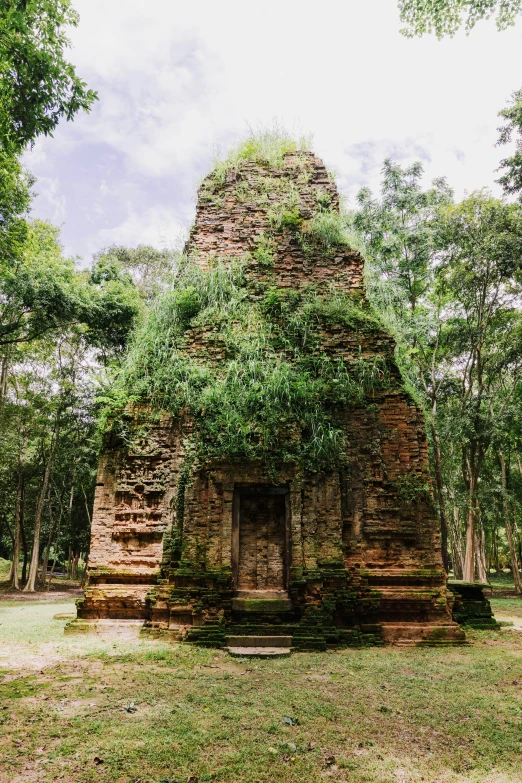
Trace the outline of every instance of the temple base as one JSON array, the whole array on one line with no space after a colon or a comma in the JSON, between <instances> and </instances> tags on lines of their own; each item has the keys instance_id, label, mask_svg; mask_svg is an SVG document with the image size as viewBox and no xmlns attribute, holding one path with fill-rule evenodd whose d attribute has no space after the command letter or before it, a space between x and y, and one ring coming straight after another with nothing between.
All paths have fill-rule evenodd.
<instances>
[{"instance_id":1,"label":"temple base","mask_svg":"<svg viewBox=\"0 0 522 783\"><path fill-rule=\"evenodd\" d=\"M173 569L167 578L157 579L157 584L112 583L110 575L105 574L105 581L88 585L84 598L78 601L78 621L69 624L68 632L89 632L85 623L91 621L141 621L141 633L156 638L191 642L202 646L220 648L239 648L267 646L270 639L285 639L285 649L322 651L331 648L382 645L418 646L445 646L466 644L465 633L451 615L455 589L447 590L443 572L381 573L377 576L358 569L351 569L335 564L312 572L300 571L292 574L288 591L234 591L230 572L191 572L187 569ZM235 637L265 639L265 644L233 644L227 640ZM482 595L481 610L484 620L489 603ZM462 599L456 605L462 616Z\"/></svg>"}]
</instances>

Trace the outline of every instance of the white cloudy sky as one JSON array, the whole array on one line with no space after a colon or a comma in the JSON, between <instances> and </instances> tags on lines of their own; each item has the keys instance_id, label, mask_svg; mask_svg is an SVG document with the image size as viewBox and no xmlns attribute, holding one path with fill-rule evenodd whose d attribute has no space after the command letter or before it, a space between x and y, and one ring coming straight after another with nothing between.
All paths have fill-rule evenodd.
<instances>
[{"instance_id":1,"label":"white cloudy sky","mask_svg":"<svg viewBox=\"0 0 522 783\"><path fill-rule=\"evenodd\" d=\"M493 22L479 24L473 34L439 42L431 38L409 40L400 35L396 0L261 0L147 0L73 0L81 16L80 27L72 32L71 61L100 99L92 112L60 126L52 139L39 140L25 161L38 179L34 215L61 225L65 250L88 261L93 252L112 243L172 245L193 219L195 189L217 154L243 135L248 126L279 124L313 135L313 148L338 175L339 188L352 200L361 185L378 186L382 161L386 155L404 163L420 159L425 164L426 180L445 174L458 195L488 184L498 193L495 170L504 152L494 146L499 113L512 91L522 86L520 63L522 20L508 32L498 33Z\"/></svg>"}]
</instances>

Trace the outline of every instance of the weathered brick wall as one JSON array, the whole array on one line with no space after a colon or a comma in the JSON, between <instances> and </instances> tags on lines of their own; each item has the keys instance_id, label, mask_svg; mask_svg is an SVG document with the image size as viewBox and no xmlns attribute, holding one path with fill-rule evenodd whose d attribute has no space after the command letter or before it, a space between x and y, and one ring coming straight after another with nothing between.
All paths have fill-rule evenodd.
<instances>
[{"instance_id":1,"label":"weathered brick wall","mask_svg":"<svg viewBox=\"0 0 522 783\"><path fill-rule=\"evenodd\" d=\"M132 435L130 444L123 443L120 438L107 437L104 452L100 460L96 486L89 558L89 585L80 611L83 617L111 616L120 617L135 616L136 611L143 614L148 586L155 583L160 570L163 554L163 540L165 531L172 526L174 514L172 504L182 457L180 434L169 419L164 419L152 430L139 434L143 427L139 410L128 421ZM146 585L135 591L134 585Z\"/></svg>"}]
</instances>

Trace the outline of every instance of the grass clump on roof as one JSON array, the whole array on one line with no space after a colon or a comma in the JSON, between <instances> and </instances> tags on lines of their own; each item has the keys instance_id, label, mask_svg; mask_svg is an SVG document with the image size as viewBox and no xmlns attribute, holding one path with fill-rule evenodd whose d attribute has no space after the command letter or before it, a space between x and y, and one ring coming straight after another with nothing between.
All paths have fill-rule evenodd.
<instances>
[{"instance_id":1,"label":"grass clump on roof","mask_svg":"<svg viewBox=\"0 0 522 783\"><path fill-rule=\"evenodd\" d=\"M267 128L256 131L251 131L239 145L232 149L224 159L216 162L213 174L217 181L224 177L227 171L237 169L242 161L250 161L269 165L270 167L279 168L283 166L285 155L292 152L302 152L310 150L311 136L295 136L277 124L271 128Z\"/></svg>"}]
</instances>

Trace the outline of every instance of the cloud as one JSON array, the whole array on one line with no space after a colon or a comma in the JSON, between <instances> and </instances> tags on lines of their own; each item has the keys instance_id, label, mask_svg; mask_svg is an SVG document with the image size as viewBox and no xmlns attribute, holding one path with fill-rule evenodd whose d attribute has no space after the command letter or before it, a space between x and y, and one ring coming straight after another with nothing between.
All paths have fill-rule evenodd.
<instances>
[{"instance_id":1,"label":"cloud","mask_svg":"<svg viewBox=\"0 0 522 783\"><path fill-rule=\"evenodd\" d=\"M144 212L137 213L133 211L118 225L98 231L98 236L103 247L115 244L130 246L145 244L160 248L169 248L182 249L188 235L188 224L183 225L173 218L172 212L163 205L158 204L147 208Z\"/></svg>"},{"instance_id":2,"label":"cloud","mask_svg":"<svg viewBox=\"0 0 522 783\"><path fill-rule=\"evenodd\" d=\"M72 34L71 56L80 74L101 98L91 112L59 126L54 139L40 139L25 161L39 179L35 214L63 224L63 240L68 251L88 258L92 252L113 241L133 243L145 241L161 245L164 228L170 238L170 227L185 226L192 219L196 185L212 164L216 150L224 150L251 125L271 125L274 117L287 127L314 134L314 149L339 175L339 186L351 198L363 184L378 189L383 158L389 156L402 163L422 160L427 181L445 174L458 195L483 185L493 185L501 153L495 146L498 111L518 86L520 26L499 35L493 24L482 23L469 37L462 35L440 42L427 38L411 41L400 36L396 3L380 0L369 3L343 3L326 0L319 5L301 0L266 0L262 5L229 0L194 0L186 5L165 0L146 3L141 0L74 0L82 20Z\"/></svg>"}]
</instances>

